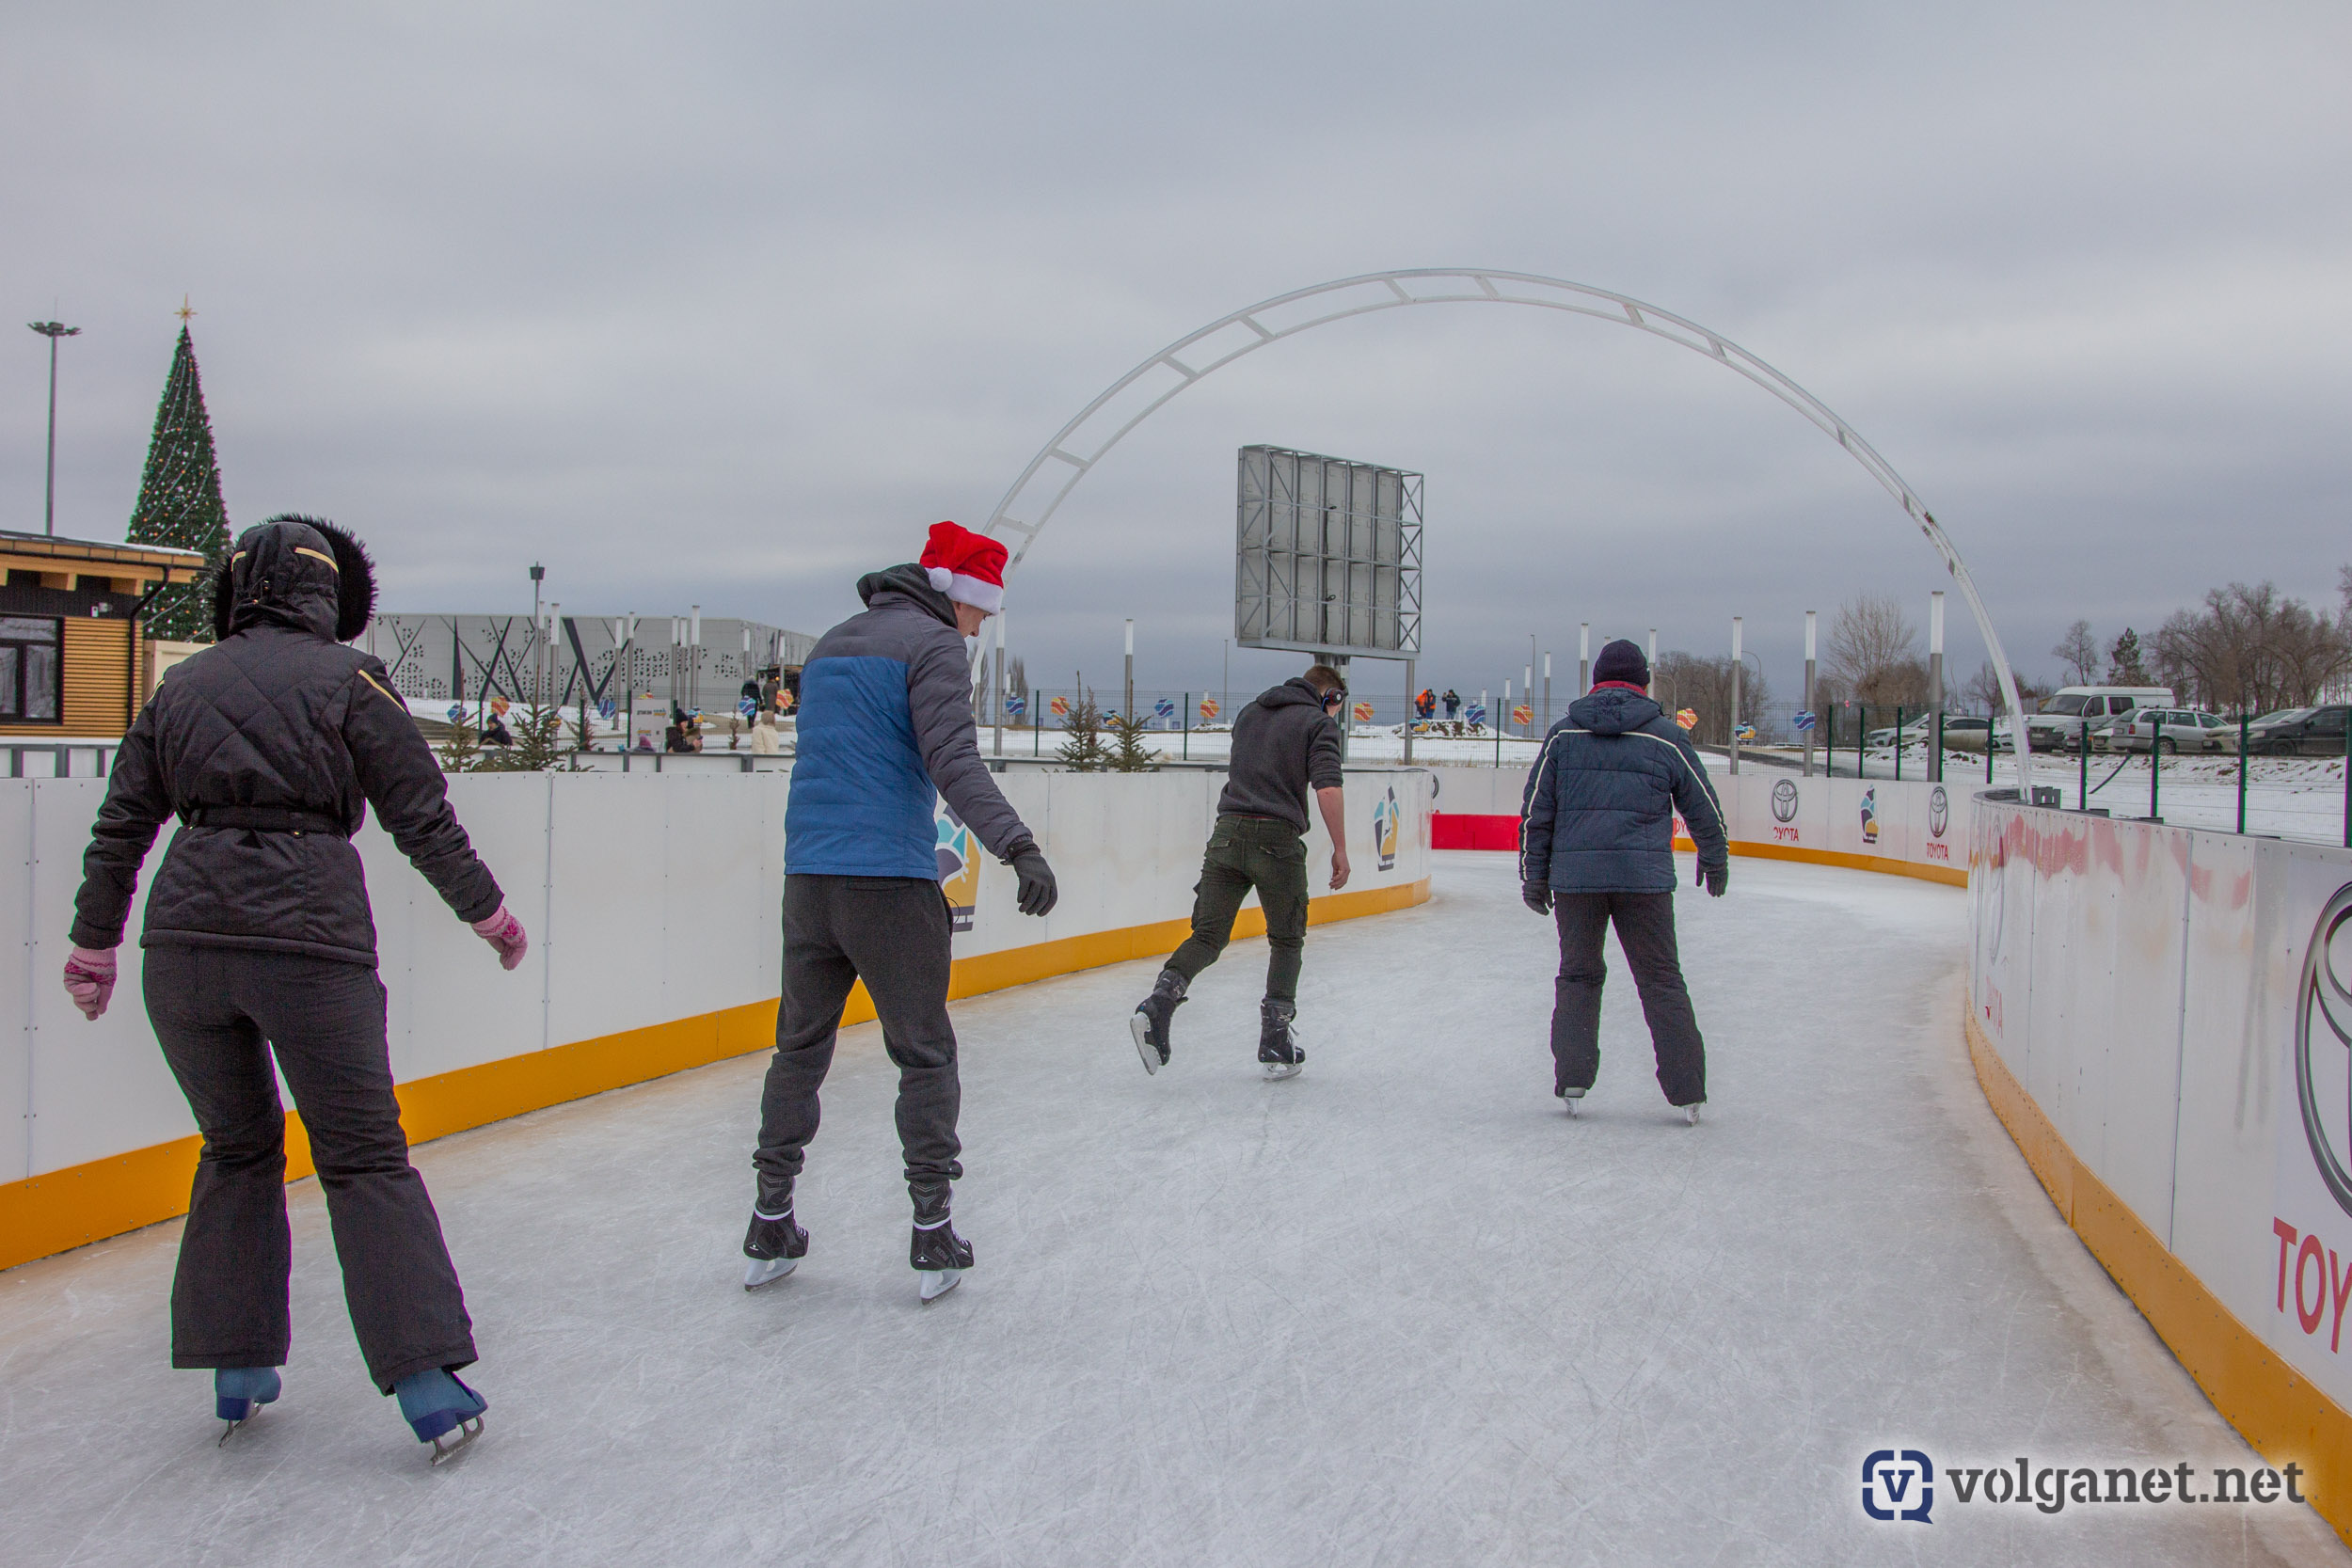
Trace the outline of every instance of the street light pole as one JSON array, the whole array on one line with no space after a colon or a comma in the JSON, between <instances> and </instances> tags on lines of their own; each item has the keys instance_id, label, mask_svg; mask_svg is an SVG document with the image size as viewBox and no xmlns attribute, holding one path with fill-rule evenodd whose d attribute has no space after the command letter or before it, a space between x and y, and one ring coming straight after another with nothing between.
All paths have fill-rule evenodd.
<instances>
[{"instance_id":1,"label":"street light pole","mask_svg":"<svg viewBox=\"0 0 2352 1568\"><path fill-rule=\"evenodd\" d=\"M1804 612L1804 707L1808 714L1815 714L1815 725L1819 723L1816 706L1817 635L1817 611L1809 610ZM1812 777L1814 766L1814 729L1804 731L1804 775Z\"/></svg>"},{"instance_id":2,"label":"street light pole","mask_svg":"<svg viewBox=\"0 0 2352 1568\"><path fill-rule=\"evenodd\" d=\"M1127 617L1124 624L1124 682L1122 713L1132 722L1134 713L1134 684L1135 620Z\"/></svg>"},{"instance_id":3,"label":"street light pole","mask_svg":"<svg viewBox=\"0 0 2352 1568\"><path fill-rule=\"evenodd\" d=\"M78 335L82 329L67 325L56 321L27 323L30 329L47 338L51 346L49 383L46 478L44 515L44 534L54 537L55 483L57 366L57 341L61 337Z\"/></svg>"},{"instance_id":4,"label":"street light pole","mask_svg":"<svg viewBox=\"0 0 2352 1568\"><path fill-rule=\"evenodd\" d=\"M545 570L542 564L534 562L528 570L533 592L533 609L532 622L534 660L533 686L532 700L534 710L544 705L544 677L546 643L541 597Z\"/></svg>"},{"instance_id":5,"label":"street light pole","mask_svg":"<svg viewBox=\"0 0 2352 1568\"><path fill-rule=\"evenodd\" d=\"M1728 769L1731 775L1738 776L1740 763L1739 736L1744 667L1742 657L1742 617L1733 616L1732 621L1732 634L1731 710L1727 738Z\"/></svg>"}]
</instances>

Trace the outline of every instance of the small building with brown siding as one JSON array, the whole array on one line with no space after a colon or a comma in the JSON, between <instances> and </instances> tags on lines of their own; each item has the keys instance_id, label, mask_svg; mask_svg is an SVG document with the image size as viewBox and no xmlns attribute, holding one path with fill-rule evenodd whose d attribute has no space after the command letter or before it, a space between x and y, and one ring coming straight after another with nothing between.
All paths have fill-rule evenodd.
<instances>
[{"instance_id":1,"label":"small building with brown siding","mask_svg":"<svg viewBox=\"0 0 2352 1568\"><path fill-rule=\"evenodd\" d=\"M204 575L205 559L196 552L166 546L103 543L0 530L0 736L40 738L119 738L154 686L157 644L141 638L136 615L146 594L167 583L190 583Z\"/></svg>"}]
</instances>

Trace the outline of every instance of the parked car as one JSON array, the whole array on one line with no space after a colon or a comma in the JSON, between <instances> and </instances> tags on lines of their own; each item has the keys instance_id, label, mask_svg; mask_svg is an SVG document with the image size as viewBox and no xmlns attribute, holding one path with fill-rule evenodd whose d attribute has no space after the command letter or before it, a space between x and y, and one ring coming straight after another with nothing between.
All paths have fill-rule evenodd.
<instances>
[{"instance_id":1,"label":"parked car","mask_svg":"<svg viewBox=\"0 0 2352 1568\"><path fill-rule=\"evenodd\" d=\"M2107 732L2109 750L2122 752L2140 752L2153 746L2158 752L2234 751L2237 743L2236 726L2217 715L2201 710L2153 706L2137 710L2112 723Z\"/></svg>"},{"instance_id":2,"label":"parked car","mask_svg":"<svg viewBox=\"0 0 2352 1568\"><path fill-rule=\"evenodd\" d=\"M1974 752L1984 750L1989 737L1995 752L2013 752L2014 745L2008 720L2004 719L1996 722L1984 717L1947 715L1945 720L1944 744L1947 750Z\"/></svg>"},{"instance_id":3,"label":"parked car","mask_svg":"<svg viewBox=\"0 0 2352 1568\"><path fill-rule=\"evenodd\" d=\"M2250 751L2278 755L2309 754L2344 755L2347 705L2336 704L2319 706L2286 709L2265 715L2249 725L2248 741Z\"/></svg>"},{"instance_id":4,"label":"parked car","mask_svg":"<svg viewBox=\"0 0 2352 1568\"><path fill-rule=\"evenodd\" d=\"M2075 686L2063 688L2043 702L2039 711L2027 719L2027 736L2035 751L2071 749L2081 744L2081 736L2088 725L2102 720L2110 720L2143 705L2169 707L2176 701L2171 689L2159 687Z\"/></svg>"},{"instance_id":5,"label":"parked car","mask_svg":"<svg viewBox=\"0 0 2352 1568\"><path fill-rule=\"evenodd\" d=\"M2115 725L2127 722L2139 709L2127 708L2120 712L2101 718L2086 720L2080 732L2067 741L2063 749L2073 752L2087 744L2093 752L2104 752L2112 750L2110 740Z\"/></svg>"}]
</instances>

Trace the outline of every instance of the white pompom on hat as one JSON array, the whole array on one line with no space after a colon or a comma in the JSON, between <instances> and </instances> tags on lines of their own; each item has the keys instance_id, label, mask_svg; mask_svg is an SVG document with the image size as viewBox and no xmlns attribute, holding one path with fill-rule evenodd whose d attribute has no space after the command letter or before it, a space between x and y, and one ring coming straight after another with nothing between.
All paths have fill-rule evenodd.
<instances>
[{"instance_id":1,"label":"white pompom on hat","mask_svg":"<svg viewBox=\"0 0 2352 1568\"><path fill-rule=\"evenodd\" d=\"M950 520L932 525L920 562L931 584L953 601L972 605L992 615L1001 611L1004 600L1003 572L1009 556L1005 545L972 531Z\"/></svg>"}]
</instances>

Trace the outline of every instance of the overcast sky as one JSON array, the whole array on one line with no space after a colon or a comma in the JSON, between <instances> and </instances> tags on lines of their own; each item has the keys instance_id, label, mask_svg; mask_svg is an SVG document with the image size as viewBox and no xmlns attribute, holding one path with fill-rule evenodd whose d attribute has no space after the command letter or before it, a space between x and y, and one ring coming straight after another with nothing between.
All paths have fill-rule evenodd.
<instances>
[{"instance_id":1,"label":"overcast sky","mask_svg":"<svg viewBox=\"0 0 2352 1568\"><path fill-rule=\"evenodd\" d=\"M2146 628L2220 581L2265 578L2333 608L2352 484L2351 23L2341 6L431 6L10 7L0 67L0 283L14 319L68 321L59 400L59 532L120 539L186 293L233 524L302 509L355 526L383 562L387 610L526 610L533 559L568 611L740 614L816 631L854 610L857 573L912 556L930 520L982 521L1034 451L1095 393L1166 342L1255 300L1336 277L1406 266L1477 265L1562 277L1631 294L1709 325L1789 374L1847 418L1929 500L1976 573L2002 640L2031 674L2069 620ZM1795 682L1803 610L1875 590L1919 607L1947 579L1895 504L1832 440L1722 365L1622 327L1528 309L1438 305L1334 325L1252 355L1170 403L1076 488L1014 582L1014 643L1036 680L1117 683L1120 618L1137 618L1141 685L1216 684L1231 621L1235 447L1271 441L1427 473L1425 680L1472 689L1518 673L1532 634L1573 665L1577 624L1721 652L1736 612L1784 692ZM0 527L40 527L46 344L19 326L0 368ZM1955 599L1951 662L1973 669L1981 646ZM1287 657L1238 657L1236 686L1287 672Z\"/></svg>"}]
</instances>

